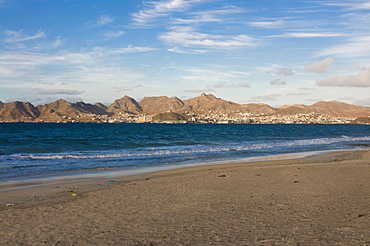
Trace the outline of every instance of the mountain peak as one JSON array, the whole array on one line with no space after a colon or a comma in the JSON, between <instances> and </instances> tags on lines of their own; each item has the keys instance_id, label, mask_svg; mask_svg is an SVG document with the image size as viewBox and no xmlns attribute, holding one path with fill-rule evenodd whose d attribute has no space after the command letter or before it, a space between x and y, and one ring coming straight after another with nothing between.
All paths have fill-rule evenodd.
<instances>
[{"instance_id":1,"label":"mountain peak","mask_svg":"<svg viewBox=\"0 0 370 246\"><path fill-rule=\"evenodd\" d=\"M176 97L158 96L160 97L144 97L139 103L139 104L142 108L144 113L149 114L164 113L164 112L181 110L184 106L184 105L183 101Z\"/></svg>"},{"instance_id":2,"label":"mountain peak","mask_svg":"<svg viewBox=\"0 0 370 246\"><path fill-rule=\"evenodd\" d=\"M210 100L216 100L220 99L216 97L212 94L209 94L203 93L197 97L202 98L206 98Z\"/></svg>"},{"instance_id":3,"label":"mountain peak","mask_svg":"<svg viewBox=\"0 0 370 246\"><path fill-rule=\"evenodd\" d=\"M125 96L119 99L116 99L112 104L108 106L108 111L114 113L114 114L118 114L123 112L125 113L129 113L133 114L142 113L142 109L141 107L136 100L126 95Z\"/></svg>"}]
</instances>

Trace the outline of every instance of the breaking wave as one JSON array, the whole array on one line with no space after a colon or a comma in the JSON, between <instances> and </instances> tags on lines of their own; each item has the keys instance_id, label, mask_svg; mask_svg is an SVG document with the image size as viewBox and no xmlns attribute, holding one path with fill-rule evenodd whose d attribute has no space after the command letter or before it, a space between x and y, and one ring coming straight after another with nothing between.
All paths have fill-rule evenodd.
<instances>
[{"instance_id":1,"label":"breaking wave","mask_svg":"<svg viewBox=\"0 0 370 246\"><path fill-rule=\"evenodd\" d=\"M6 158L20 160L46 160L69 159L111 159L135 157L142 157L180 155L204 153L231 152L229 151L242 151L259 150L277 148L286 147L309 146L317 146L328 145L336 143L347 142L370 141L370 136L362 137L354 137L342 136L338 138L323 138L300 140L286 141L280 142L243 144L241 145L219 146L202 146L196 145L184 147L174 146L176 147L160 148L144 148L137 151L128 152L110 153L105 154L99 151L99 154L89 153L67 154L54 154L36 155L32 154L26 155L18 154L0 158L1 159Z\"/></svg>"}]
</instances>

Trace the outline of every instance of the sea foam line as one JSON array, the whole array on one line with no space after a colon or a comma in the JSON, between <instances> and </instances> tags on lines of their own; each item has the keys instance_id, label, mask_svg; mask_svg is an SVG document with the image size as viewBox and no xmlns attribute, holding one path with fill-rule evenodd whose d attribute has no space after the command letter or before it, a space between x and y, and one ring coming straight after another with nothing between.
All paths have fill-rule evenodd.
<instances>
[{"instance_id":1,"label":"sea foam line","mask_svg":"<svg viewBox=\"0 0 370 246\"><path fill-rule=\"evenodd\" d=\"M179 155L184 154L210 153L215 152L242 151L265 149L268 149L278 147L304 146L313 145L320 145L331 144L340 142L363 141L370 141L370 136L353 138L345 136L337 138L323 138L303 140L296 140L284 142L279 142L263 144L253 144L241 146L208 147L202 146L194 146L193 148L184 150L165 150L153 149L153 148L142 150L136 153L127 153L105 154L68 154L46 155L11 155L11 158L18 159L44 160L61 159L98 159L121 158L134 157L157 156Z\"/></svg>"}]
</instances>

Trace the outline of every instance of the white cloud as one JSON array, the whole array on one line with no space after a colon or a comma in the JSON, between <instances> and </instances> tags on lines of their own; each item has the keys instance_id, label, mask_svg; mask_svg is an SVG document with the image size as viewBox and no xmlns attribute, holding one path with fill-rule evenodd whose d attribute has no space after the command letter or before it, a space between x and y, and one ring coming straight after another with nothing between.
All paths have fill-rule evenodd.
<instances>
[{"instance_id":1,"label":"white cloud","mask_svg":"<svg viewBox=\"0 0 370 246\"><path fill-rule=\"evenodd\" d=\"M196 17L190 19L172 18L173 23L176 24L192 24L197 23L214 22L222 22L222 20L211 15L207 14L203 14Z\"/></svg>"},{"instance_id":2,"label":"white cloud","mask_svg":"<svg viewBox=\"0 0 370 246\"><path fill-rule=\"evenodd\" d=\"M78 95L83 93L83 91L74 90L58 89L34 89L30 91L36 94L50 94L54 95L55 94L72 95Z\"/></svg>"},{"instance_id":3,"label":"white cloud","mask_svg":"<svg viewBox=\"0 0 370 246\"><path fill-rule=\"evenodd\" d=\"M187 68L189 69L183 69L188 73L190 74L186 75L183 75L182 78L186 80L197 81L210 82L214 82L223 83L226 81L237 79L239 80L248 76L249 76L249 73L242 72L236 71L226 71L207 69L191 68ZM247 85L246 83L242 83L239 85Z\"/></svg>"},{"instance_id":4,"label":"white cloud","mask_svg":"<svg viewBox=\"0 0 370 246\"><path fill-rule=\"evenodd\" d=\"M370 98L367 99L359 100L354 101L353 104L357 105L366 106L370 106Z\"/></svg>"},{"instance_id":5,"label":"white cloud","mask_svg":"<svg viewBox=\"0 0 370 246\"><path fill-rule=\"evenodd\" d=\"M126 53L143 52L147 52L157 50L156 48L146 47L135 46L129 45L130 46L123 48L109 49L106 51L110 54L121 54Z\"/></svg>"},{"instance_id":6,"label":"white cloud","mask_svg":"<svg viewBox=\"0 0 370 246\"><path fill-rule=\"evenodd\" d=\"M214 92L214 90L212 88L208 87L201 89L193 89L183 90L183 92L190 93L197 93L210 92Z\"/></svg>"},{"instance_id":7,"label":"white cloud","mask_svg":"<svg viewBox=\"0 0 370 246\"><path fill-rule=\"evenodd\" d=\"M324 101L324 99L320 98L307 98L309 99L305 99L304 101L309 102L317 102Z\"/></svg>"},{"instance_id":8,"label":"white cloud","mask_svg":"<svg viewBox=\"0 0 370 246\"><path fill-rule=\"evenodd\" d=\"M110 15L101 15L96 22L96 26L104 26L109 24L113 22L114 21L114 17L113 19Z\"/></svg>"},{"instance_id":9,"label":"white cloud","mask_svg":"<svg viewBox=\"0 0 370 246\"><path fill-rule=\"evenodd\" d=\"M281 76L283 76L288 77L294 75L295 71L292 69L285 68L281 68L276 74L276 75Z\"/></svg>"},{"instance_id":10,"label":"white cloud","mask_svg":"<svg viewBox=\"0 0 370 246\"><path fill-rule=\"evenodd\" d=\"M231 16L235 14L245 12L243 9L233 6L228 6L223 9L212 10L192 12L186 14L190 17L186 18L171 18L173 24L195 24L199 23L216 22L223 22L225 21L224 16L227 15L227 16Z\"/></svg>"},{"instance_id":11,"label":"white cloud","mask_svg":"<svg viewBox=\"0 0 370 246\"><path fill-rule=\"evenodd\" d=\"M151 2L147 2L145 5L147 6L146 9L132 14L133 20L137 25L150 25L153 20L159 17L164 17L169 15L173 12L181 12L186 10L192 6L192 4L202 2L205 0L161 0L163 1Z\"/></svg>"},{"instance_id":12,"label":"white cloud","mask_svg":"<svg viewBox=\"0 0 370 246\"><path fill-rule=\"evenodd\" d=\"M37 31L35 35L31 36L24 34L24 30L15 31L11 30L6 30L4 34L8 36L9 37L5 39L4 42L9 43L14 43L27 41L37 39L46 36L45 32L41 31L42 30Z\"/></svg>"},{"instance_id":13,"label":"white cloud","mask_svg":"<svg viewBox=\"0 0 370 246\"><path fill-rule=\"evenodd\" d=\"M36 95L42 95L44 96L52 94L77 95L84 90L87 96L96 100L101 100L102 97L112 96L113 90L113 86L119 86L130 81L130 83L137 83L143 80L143 75L133 71L125 65L124 54L131 52L148 52L153 48L128 46L124 48L111 49L98 47L88 51L80 52L71 52L61 51L50 54L38 52L20 51L16 51L0 52L0 83L3 88L11 88L12 91L17 90L23 90L24 88L37 89L29 93L29 96ZM62 88L58 87L62 84L68 84L68 88ZM47 83L37 83L41 80L42 82L47 80Z\"/></svg>"},{"instance_id":14,"label":"white cloud","mask_svg":"<svg viewBox=\"0 0 370 246\"><path fill-rule=\"evenodd\" d=\"M316 89L313 88L301 87L296 90L308 91L312 91Z\"/></svg>"},{"instance_id":15,"label":"white cloud","mask_svg":"<svg viewBox=\"0 0 370 246\"><path fill-rule=\"evenodd\" d=\"M322 61L310 64L306 64L304 67L304 68L306 72L319 73L323 73L327 71L331 66L331 65L334 60L335 59L329 58L326 59Z\"/></svg>"},{"instance_id":16,"label":"white cloud","mask_svg":"<svg viewBox=\"0 0 370 246\"><path fill-rule=\"evenodd\" d=\"M10 74L10 70L5 68L1 68L0 66L0 76L5 76L9 74Z\"/></svg>"},{"instance_id":17,"label":"white cloud","mask_svg":"<svg viewBox=\"0 0 370 246\"><path fill-rule=\"evenodd\" d=\"M344 2L330 1L323 1L322 4L327 6L331 6L344 7L349 11L354 10L369 10L370 8L370 2L369 2L366 0L365 1L361 0L359 1Z\"/></svg>"},{"instance_id":18,"label":"white cloud","mask_svg":"<svg viewBox=\"0 0 370 246\"><path fill-rule=\"evenodd\" d=\"M326 86L347 87L370 87L370 70L366 71L364 71L354 75L333 76L329 76L323 79L316 82L317 86Z\"/></svg>"},{"instance_id":19,"label":"white cloud","mask_svg":"<svg viewBox=\"0 0 370 246\"><path fill-rule=\"evenodd\" d=\"M61 38L61 36L58 36L54 42L53 44L52 42L52 47L55 48L59 47L60 46L64 43L64 39Z\"/></svg>"},{"instance_id":20,"label":"white cloud","mask_svg":"<svg viewBox=\"0 0 370 246\"><path fill-rule=\"evenodd\" d=\"M306 96L310 94L307 93L289 93L285 95L292 96Z\"/></svg>"},{"instance_id":21,"label":"white cloud","mask_svg":"<svg viewBox=\"0 0 370 246\"><path fill-rule=\"evenodd\" d=\"M286 85L287 83L286 82L279 79L276 79L272 81L271 80L270 85Z\"/></svg>"},{"instance_id":22,"label":"white cloud","mask_svg":"<svg viewBox=\"0 0 370 246\"><path fill-rule=\"evenodd\" d=\"M269 21L253 22L252 22L247 23L251 26L265 28L276 28L284 26L287 23L283 20L277 20L275 21Z\"/></svg>"},{"instance_id":23,"label":"white cloud","mask_svg":"<svg viewBox=\"0 0 370 246\"><path fill-rule=\"evenodd\" d=\"M143 85L137 85L133 86L115 86L113 87L114 91L119 93L120 92L131 91L136 88L143 87Z\"/></svg>"},{"instance_id":24,"label":"white cloud","mask_svg":"<svg viewBox=\"0 0 370 246\"><path fill-rule=\"evenodd\" d=\"M265 102L263 103L271 101L276 101L280 100L278 98L282 96L278 94L268 94L270 95L265 95L252 97L251 96L250 101L259 102Z\"/></svg>"},{"instance_id":25,"label":"white cloud","mask_svg":"<svg viewBox=\"0 0 370 246\"><path fill-rule=\"evenodd\" d=\"M158 38L164 42L170 45L194 48L202 48L219 50L220 49L227 49L239 47L252 47L256 46L254 39L248 36L243 34L229 37L230 36L226 36L210 34L195 32L192 27L173 27L172 31L159 35Z\"/></svg>"},{"instance_id":26,"label":"white cloud","mask_svg":"<svg viewBox=\"0 0 370 246\"><path fill-rule=\"evenodd\" d=\"M349 68L352 68L360 71L364 71L368 70L368 67L367 66L363 66L356 64L354 65L350 65Z\"/></svg>"},{"instance_id":27,"label":"white cloud","mask_svg":"<svg viewBox=\"0 0 370 246\"><path fill-rule=\"evenodd\" d=\"M315 33L311 32L294 32L290 33L287 33L279 35L273 35L268 37L278 37L297 38L313 38L330 37L337 37L344 36L344 34L338 33L327 33L319 32Z\"/></svg>"},{"instance_id":28,"label":"white cloud","mask_svg":"<svg viewBox=\"0 0 370 246\"><path fill-rule=\"evenodd\" d=\"M0 7L5 7L5 5L7 2L7 0L0 0Z\"/></svg>"},{"instance_id":29,"label":"white cloud","mask_svg":"<svg viewBox=\"0 0 370 246\"><path fill-rule=\"evenodd\" d=\"M352 57L356 57L369 56L370 54L370 36L357 36L359 37L354 37L348 40L348 43L331 47L322 51L319 55L322 56L326 56L330 55L348 58Z\"/></svg>"},{"instance_id":30,"label":"white cloud","mask_svg":"<svg viewBox=\"0 0 370 246\"><path fill-rule=\"evenodd\" d=\"M111 39L113 39L121 36L127 33L124 31L109 31L107 32L106 32L103 34L106 38Z\"/></svg>"},{"instance_id":31,"label":"white cloud","mask_svg":"<svg viewBox=\"0 0 370 246\"><path fill-rule=\"evenodd\" d=\"M210 87L213 88L217 89L222 88L249 88L251 87L249 83L242 82L236 83L228 83L224 82L222 83L218 83Z\"/></svg>"},{"instance_id":32,"label":"white cloud","mask_svg":"<svg viewBox=\"0 0 370 246\"><path fill-rule=\"evenodd\" d=\"M0 52L0 64L3 74L7 74L12 77L16 77L21 75L27 71L33 70L37 67L46 65L69 66L83 65L84 66L94 65L95 62L101 62L105 60L110 60L114 56L127 53L140 52L149 52L155 50L156 48L131 46L129 46L122 48L117 48L113 49L101 47L94 47L91 51L81 52L59 52L54 54L50 54L38 52L26 52L16 51Z\"/></svg>"}]
</instances>

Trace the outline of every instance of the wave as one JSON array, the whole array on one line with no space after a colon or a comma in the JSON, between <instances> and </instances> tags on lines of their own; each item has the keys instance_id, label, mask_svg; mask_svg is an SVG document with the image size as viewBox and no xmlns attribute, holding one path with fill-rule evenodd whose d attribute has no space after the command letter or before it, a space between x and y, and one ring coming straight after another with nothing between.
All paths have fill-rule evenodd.
<instances>
[{"instance_id":1,"label":"wave","mask_svg":"<svg viewBox=\"0 0 370 246\"><path fill-rule=\"evenodd\" d=\"M208 146L195 146L179 149L181 146L175 146L166 149L154 148L146 148L134 152L130 152L99 154L90 153L76 154L67 154L33 155L35 154L27 155L11 155L6 159L21 160L45 160L68 159L114 159L134 157L141 157L179 155L187 154L210 153L218 152L241 151L260 150L265 149L300 146L313 146L328 145L336 143L345 142L370 141L370 136L362 137L354 137L343 136L336 138L324 138L300 140L296 140L280 142L261 143L259 144L254 143L250 144L246 143L241 145L235 145L214 147Z\"/></svg>"},{"instance_id":2,"label":"wave","mask_svg":"<svg viewBox=\"0 0 370 246\"><path fill-rule=\"evenodd\" d=\"M18 166L10 166L0 167L0 171L2 169L9 169L22 168L37 167L40 165L20 165Z\"/></svg>"}]
</instances>

